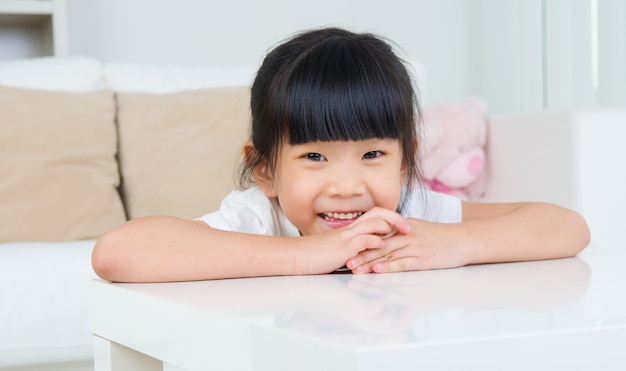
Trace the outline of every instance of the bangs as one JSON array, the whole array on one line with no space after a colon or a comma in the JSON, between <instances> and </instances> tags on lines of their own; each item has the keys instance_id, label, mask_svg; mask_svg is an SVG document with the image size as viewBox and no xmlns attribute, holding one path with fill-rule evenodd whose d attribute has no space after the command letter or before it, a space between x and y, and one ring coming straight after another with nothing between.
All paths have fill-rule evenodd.
<instances>
[{"instance_id":1,"label":"bangs","mask_svg":"<svg viewBox=\"0 0 626 371\"><path fill-rule=\"evenodd\" d=\"M411 86L406 87L407 76L390 76L382 71L389 70L388 61L376 59L371 51L364 49L363 45L344 38L332 38L310 50L294 65L287 81L283 81L281 92L283 96L279 101L284 102L283 115L279 120L287 131L290 145L318 141L353 141L374 138L400 139L405 130L404 125L413 125L413 101L406 102L406 90L411 91Z\"/></svg>"}]
</instances>

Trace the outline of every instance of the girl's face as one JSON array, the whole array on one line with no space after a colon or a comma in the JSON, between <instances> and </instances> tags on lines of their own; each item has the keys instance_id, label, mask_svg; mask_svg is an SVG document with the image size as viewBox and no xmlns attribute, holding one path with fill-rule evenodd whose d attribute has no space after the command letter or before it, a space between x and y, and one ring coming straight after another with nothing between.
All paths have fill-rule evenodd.
<instances>
[{"instance_id":1,"label":"girl's face","mask_svg":"<svg viewBox=\"0 0 626 371\"><path fill-rule=\"evenodd\" d=\"M276 197L287 218L299 229L302 235L317 234L335 228L339 228L350 224L365 212L376 206L396 211L398 207L406 175L403 163L401 144L397 139L375 139L348 141L314 142L296 145L283 144L278 155L276 168L273 174L264 173L265 167L255 173L256 182L268 197Z\"/></svg>"}]
</instances>

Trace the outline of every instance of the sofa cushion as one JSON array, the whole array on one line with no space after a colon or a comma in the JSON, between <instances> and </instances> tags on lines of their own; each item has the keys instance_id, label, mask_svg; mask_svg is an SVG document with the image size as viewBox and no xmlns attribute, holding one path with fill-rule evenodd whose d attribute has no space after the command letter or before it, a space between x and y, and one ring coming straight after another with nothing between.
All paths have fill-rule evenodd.
<instances>
[{"instance_id":1,"label":"sofa cushion","mask_svg":"<svg viewBox=\"0 0 626 371\"><path fill-rule=\"evenodd\" d=\"M238 158L247 133L249 117L249 89L245 87L230 87L187 91L164 94L140 93L117 93L118 111L118 123L120 139L120 160L123 195L129 218L161 214L189 218L195 218L218 208L222 198L234 187Z\"/></svg>"},{"instance_id":2,"label":"sofa cushion","mask_svg":"<svg viewBox=\"0 0 626 371\"><path fill-rule=\"evenodd\" d=\"M115 157L117 140L114 122L114 97L111 91L83 92L56 92L4 87L0 87L0 209L0 242L17 241L61 241L94 238L125 221L125 215L117 189L119 182L119 173Z\"/></svg>"}]
</instances>

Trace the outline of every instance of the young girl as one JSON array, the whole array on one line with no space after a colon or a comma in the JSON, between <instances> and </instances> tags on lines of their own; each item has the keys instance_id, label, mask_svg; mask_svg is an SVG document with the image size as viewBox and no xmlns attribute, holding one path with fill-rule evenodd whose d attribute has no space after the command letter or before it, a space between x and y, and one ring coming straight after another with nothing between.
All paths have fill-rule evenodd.
<instances>
[{"instance_id":1,"label":"young girl","mask_svg":"<svg viewBox=\"0 0 626 371\"><path fill-rule=\"evenodd\" d=\"M464 202L452 197L423 190L419 186L419 170L416 153L419 148L414 118L421 113L409 74L388 43L375 36L331 28L305 32L279 46L268 54L259 70L251 90L252 127L250 142L243 147L245 163L241 179L250 187L243 191L234 191L224 199L220 210L191 221L161 215L132 220L101 237L93 250L93 266L97 274L106 280L132 282L175 281L277 275L324 274L346 266L354 274L449 268L471 264L544 259L574 256L588 244L590 237L586 222L577 213L557 206L541 203L488 204Z\"/></svg>"}]
</instances>

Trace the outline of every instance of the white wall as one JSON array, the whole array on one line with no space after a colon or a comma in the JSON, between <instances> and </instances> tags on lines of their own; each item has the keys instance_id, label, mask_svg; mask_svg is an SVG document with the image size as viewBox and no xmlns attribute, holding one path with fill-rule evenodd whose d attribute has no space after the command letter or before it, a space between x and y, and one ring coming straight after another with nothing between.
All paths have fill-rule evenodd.
<instances>
[{"instance_id":1,"label":"white wall","mask_svg":"<svg viewBox=\"0 0 626 371\"><path fill-rule=\"evenodd\" d=\"M428 68L428 78L420 81L423 98L428 103L463 99L472 93L474 54L473 0L315 0L305 1L283 0L234 0L230 1L194 0L67 0L69 45L69 53L92 56L106 62L111 61L168 65L258 65L266 52L284 38L302 29L331 25L341 26L357 31L375 32L393 40L404 52L403 57L420 61Z\"/></svg>"},{"instance_id":2,"label":"white wall","mask_svg":"<svg viewBox=\"0 0 626 371\"><path fill-rule=\"evenodd\" d=\"M542 41L543 37L542 26L542 0L481 0L479 4L478 17L478 57L475 86L477 93L487 98L492 110L508 112L513 111L535 111L543 109L543 64Z\"/></svg>"},{"instance_id":3,"label":"white wall","mask_svg":"<svg viewBox=\"0 0 626 371\"><path fill-rule=\"evenodd\" d=\"M626 107L626 0L479 0L477 21L479 25L478 40L478 50L475 91L488 99L492 111L501 112L583 109Z\"/></svg>"},{"instance_id":4,"label":"white wall","mask_svg":"<svg viewBox=\"0 0 626 371\"><path fill-rule=\"evenodd\" d=\"M267 51L287 36L307 28L332 25L381 34L396 42L406 59L420 61L427 71L425 76L417 71L424 104L453 102L474 94L486 99L492 113L603 107L626 107L626 0L308 0L66 0L70 54L88 55L106 62L112 61L166 65L257 66Z\"/></svg>"}]
</instances>

